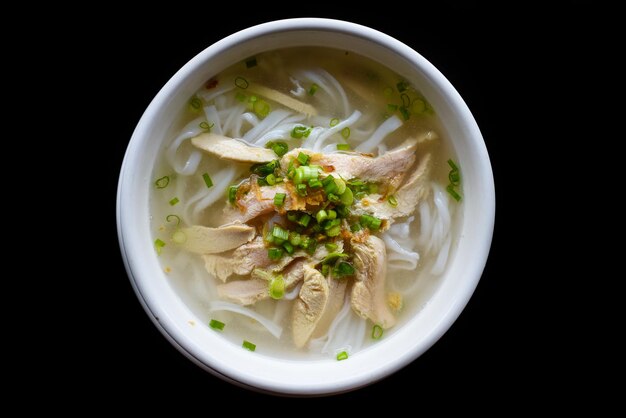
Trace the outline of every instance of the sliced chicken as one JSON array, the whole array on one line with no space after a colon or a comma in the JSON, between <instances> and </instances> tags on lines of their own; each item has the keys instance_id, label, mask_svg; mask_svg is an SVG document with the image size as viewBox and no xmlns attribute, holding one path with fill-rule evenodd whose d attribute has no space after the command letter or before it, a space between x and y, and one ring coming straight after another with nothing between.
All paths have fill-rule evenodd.
<instances>
[{"instance_id":1,"label":"sliced chicken","mask_svg":"<svg viewBox=\"0 0 626 418\"><path fill-rule=\"evenodd\" d=\"M333 321L344 305L346 290L348 284L348 280L342 279L334 279L330 276L325 280L327 280L329 291L329 296L327 304L321 317L312 335L312 338L318 338L326 335Z\"/></svg>"},{"instance_id":2,"label":"sliced chicken","mask_svg":"<svg viewBox=\"0 0 626 418\"><path fill-rule=\"evenodd\" d=\"M378 194L371 194L356 202L352 209L352 213L356 215L369 214L385 220L390 220L411 215L415 210L420 202L427 197L429 192L428 181L432 163L432 159L431 154L426 154L421 159L416 169L412 173L405 183L394 194L398 203L396 207L391 206L388 201Z\"/></svg>"},{"instance_id":3,"label":"sliced chicken","mask_svg":"<svg viewBox=\"0 0 626 418\"><path fill-rule=\"evenodd\" d=\"M264 148L252 146L240 140L213 133L203 133L191 139L191 144L200 149L216 156L222 159L240 162L257 163L269 162L277 158L276 154L272 150Z\"/></svg>"},{"instance_id":4,"label":"sliced chicken","mask_svg":"<svg viewBox=\"0 0 626 418\"><path fill-rule=\"evenodd\" d=\"M351 308L361 317L369 320L385 329L389 328L397 322L387 304L385 285L386 277L386 251L384 242L376 236L370 236L363 242L352 241L352 248L354 252L354 261L356 272L356 279L351 290Z\"/></svg>"},{"instance_id":5,"label":"sliced chicken","mask_svg":"<svg viewBox=\"0 0 626 418\"><path fill-rule=\"evenodd\" d=\"M211 254L224 252L238 247L252 240L256 234L255 228L244 224L232 224L221 226L217 228L213 228L197 225L187 228L182 229L186 236L186 240L182 246L188 251L200 254Z\"/></svg>"},{"instance_id":6,"label":"sliced chicken","mask_svg":"<svg viewBox=\"0 0 626 418\"><path fill-rule=\"evenodd\" d=\"M319 263L330 252L322 245L318 246L312 256L302 250L295 251L291 256L286 254L277 261L270 260L268 256L268 250L261 236L257 236L254 240L234 250L219 254L207 254L203 256L206 270L215 277L224 282L233 274L242 275L248 275L256 268L262 269L272 272L280 272L294 260L302 258L307 258L312 265ZM339 252L343 251L343 243L339 240L337 243Z\"/></svg>"},{"instance_id":7,"label":"sliced chicken","mask_svg":"<svg viewBox=\"0 0 626 418\"><path fill-rule=\"evenodd\" d=\"M293 159L301 152L311 156L310 164L319 165L323 167L325 171L341 176L344 180L348 180L357 178L364 181L385 183L391 192L395 191L403 181L406 173L415 161L415 151L417 147L426 137L435 135L429 132L422 137L409 139L397 148L377 157L351 152L323 154L301 149L294 149L283 156L281 160L281 167L286 168Z\"/></svg>"},{"instance_id":8,"label":"sliced chicken","mask_svg":"<svg viewBox=\"0 0 626 418\"><path fill-rule=\"evenodd\" d=\"M236 202L236 207L229 206L224 209L224 215L223 220L227 223L237 222L244 223L249 221L259 216L275 211L282 213L288 210L303 210L306 206L306 200L299 197L291 183L283 183L272 186L259 186L256 182L256 178L250 185L250 191L238 198ZM274 198L277 193L284 193L286 197L282 206L278 208L274 203Z\"/></svg>"},{"instance_id":9,"label":"sliced chicken","mask_svg":"<svg viewBox=\"0 0 626 418\"><path fill-rule=\"evenodd\" d=\"M209 273L222 281L226 281L232 274L243 275L247 275L251 273L254 268L261 268L273 271L280 271L295 258L286 255L276 262L269 259L267 250L261 236L257 236L254 240L241 246L234 250L219 254L206 254L203 256L205 263L205 267Z\"/></svg>"},{"instance_id":10,"label":"sliced chicken","mask_svg":"<svg viewBox=\"0 0 626 418\"><path fill-rule=\"evenodd\" d=\"M329 293L329 289L327 281L319 271L309 266L304 266L304 281L298 297L294 303L292 314L292 325L293 337L296 347L301 348L305 346L315 329L322 316L327 304Z\"/></svg>"},{"instance_id":11,"label":"sliced chicken","mask_svg":"<svg viewBox=\"0 0 626 418\"><path fill-rule=\"evenodd\" d=\"M217 286L219 298L243 305L250 305L270 297L269 292L269 284L266 280L259 278L253 278L246 280L237 280L222 284ZM282 272L285 285L285 291L287 292L293 289L304 277L304 270L305 260L300 259L293 262Z\"/></svg>"}]
</instances>

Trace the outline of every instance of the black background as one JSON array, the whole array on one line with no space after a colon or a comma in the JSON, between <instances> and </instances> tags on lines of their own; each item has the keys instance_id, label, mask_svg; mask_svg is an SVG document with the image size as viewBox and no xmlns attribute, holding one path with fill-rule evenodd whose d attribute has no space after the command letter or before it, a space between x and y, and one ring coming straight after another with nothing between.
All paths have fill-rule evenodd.
<instances>
[{"instance_id":1,"label":"black background","mask_svg":"<svg viewBox=\"0 0 626 418\"><path fill-rule=\"evenodd\" d=\"M345 402L364 404L393 401L399 406L417 402L447 410L457 401L471 395L475 404L486 406L496 400L521 407L531 400L549 398L560 360L552 344L553 332L544 326L552 320L541 314L542 298L532 291L537 275L536 265L546 260L548 251L536 242L531 256L516 250L538 227L534 220L537 208L520 197L541 181L537 168L552 157L524 152L530 135L547 151L558 146L559 139L542 129L542 119L559 114L559 105L551 94L538 95L537 90L549 80L553 91L560 91L564 77L562 63L571 61L575 49L586 48L578 24L586 19L584 3L571 2L566 9L550 10L517 6L494 9L471 3L442 2L406 10L401 3L384 5L390 12L382 15L375 10L357 13L310 6L283 12L256 11L239 3L226 15L203 3L183 12L162 10L156 15L128 16L123 13L106 14L105 24L76 23L76 33L91 38L88 49L77 46L79 65L72 67L76 76L87 79L78 91L87 91L95 85L98 95L94 99L98 147L90 147L101 162L98 172L106 183L93 199L93 207L101 216L98 248L105 247L101 268L107 279L84 283L90 298L83 308L90 312L89 325L80 329L80 350L74 350L69 361L79 372L76 383L103 404L110 400L143 404L149 400L140 393L171 406L184 403L208 408L225 397L236 398L241 411L258 404L273 409L293 400L280 400L230 385L199 369L172 347L150 322L131 289L118 248L115 220L115 195L122 158L136 123L156 93L181 66L207 46L236 31L258 23L289 17L329 17L352 21L383 31L412 47L430 61L451 81L469 106L480 127L490 155L496 186L496 223L490 257L476 292L455 324L430 350L404 369L378 383L351 393L315 400L320 403ZM88 389L100 382L112 382L105 393ZM525 162L536 168L521 176L520 167ZM549 277L551 267L541 269ZM548 209L548 217L558 210ZM546 361L550 367L538 367Z\"/></svg>"}]
</instances>

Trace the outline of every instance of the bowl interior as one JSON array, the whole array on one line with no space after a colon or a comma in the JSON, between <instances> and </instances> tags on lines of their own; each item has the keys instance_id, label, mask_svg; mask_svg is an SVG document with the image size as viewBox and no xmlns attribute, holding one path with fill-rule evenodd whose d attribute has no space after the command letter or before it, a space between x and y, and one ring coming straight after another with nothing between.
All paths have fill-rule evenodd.
<instances>
[{"instance_id":1,"label":"bowl interior","mask_svg":"<svg viewBox=\"0 0 626 418\"><path fill-rule=\"evenodd\" d=\"M142 304L157 326L178 349L203 368L233 382L272 392L307 395L341 392L359 387L384 377L416 358L433 344L449 327L458 316L474 290L484 267L492 236L494 213L493 181L489 159L479 130L468 108L451 85L431 64L407 46L379 32L354 24L324 19L292 19L260 25L235 34L207 48L176 73L150 104L134 132L123 163L118 193L118 230L122 252L131 281ZM149 195L153 168L158 154L175 133L180 113L193 93L208 79L233 64L261 52L288 47L331 45L336 48L354 52L384 64L419 88L437 111L447 137L451 139L463 171L464 197L460 237L456 251L440 281L440 285L420 312L389 337L342 362L325 360L305 361L282 360L233 348L232 344L205 326L183 302L169 284L154 252L150 224Z\"/></svg>"}]
</instances>

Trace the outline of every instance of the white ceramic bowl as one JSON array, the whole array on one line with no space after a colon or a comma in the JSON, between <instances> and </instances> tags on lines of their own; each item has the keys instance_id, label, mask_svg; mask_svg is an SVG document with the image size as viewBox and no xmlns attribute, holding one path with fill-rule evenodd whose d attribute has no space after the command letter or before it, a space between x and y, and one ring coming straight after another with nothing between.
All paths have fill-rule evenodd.
<instances>
[{"instance_id":1,"label":"white ceramic bowl","mask_svg":"<svg viewBox=\"0 0 626 418\"><path fill-rule=\"evenodd\" d=\"M432 64L406 45L382 33L360 25L334 20L306 18L270 22L238 32L208 47L179 70L154 98L135 129L126 153L120 176L117 203L118 232L121 250L130 279L140 301L155 324L177 349L202 368L228 381L259 390L290 395L316 395L343 392L375 382L413 361L438 340L459 315L471 296L481 276L491 244L495 211L494 186L490 162L482 136L472 115L457 91ZM206 326L189 326L189 320L202 323L179 298L165 276L153 249L150 225L149 197L153 165L164 142L171 138L170 127L191 96L207 79L233 64L263 51L282 47L307 46L329 46L358 53L385 64L421 90L431 103L442 121L446 134L452 141L463 172L463 220L457 251L441 279L441 284L421 311L398 330L378 343L350 357L349 361L322 360L304 361L282 360L234 348L232 344Z\"/></svg>"}]
</instances>

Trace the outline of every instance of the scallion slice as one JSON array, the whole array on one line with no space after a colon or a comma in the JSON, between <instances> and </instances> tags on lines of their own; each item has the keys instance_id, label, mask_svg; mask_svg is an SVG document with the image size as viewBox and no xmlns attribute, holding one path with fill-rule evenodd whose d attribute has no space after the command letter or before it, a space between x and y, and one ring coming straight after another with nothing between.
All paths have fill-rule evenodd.
<instances>
[{"instance_id":1,"label":"scallion slice","mask_svg":"<svg viewBox=\"0 0 626 418\"><path fill-rule=\"evenodd\" d=\"M273 261L278 260L283 256L283 250L279 248L269 248L268 251L268 258Z\"/></svg>"},{"instance_id":2,"label":"scallion slice","mask_svg":"<svg viewBox=\"0 0 626 418\"><path fill-rule=\"evenodd\" d=\"M336 357L337 361L340 361L348 359L349 356L347 352L345 351L341 351L343 352L338 353Z\"/></svg>"},{"instance_id":3,"label":"scallion slice","mask_svg":"<svg viewBox=\"0 0 626 418\"><path fill-rule=\"evenodd\" d=\"M244 78L239 76L235 78L235 83L236 87L243 89L247 89L249 86L249 82Z\"/></svg>"},{"instance_id":4,"label":"scallion slice","mask_svg":"<svg viewBox=\"0 0 626 418\"><path fill-rule=\"evenodd\" d=\"M180 201L177 197L175 197L173 198L169 201L169 203L172 207L173 206L180 202Z\"/></svg>"},{"instance_id":5,"label":"scallion slice","mask_svg":"<svg viewBox=\"0 0 626 418\"><path fill-rule=\"evenodd\" d=\"M167 187L170 181L170 177L168 176L163 176L155 181L155 184L157 188L161 189Z\"/></svg>"},{"instance_id":6,"label":"scallion slice","mask_svg":"<svg viewBox=\"0 0 626 418\"><path fill-rule=\"evenodd\" d=\"M236 195L238 190L238 186L230 186L228 189L228 200L231 204L235 202L236 198Z\"/></svg>"},{"instance_id":7,"label":"scallion slice","mask_svg":"<svg viewBox=\"0 0 626 418\"><path fill-rule=\"evenodd\" d=\"M398 202L395 196L394 195L390 195L387 200L388 200L388 202L392 207L396 207L398 206Z\"/></svg>"},{"instance_id":8,"label":"scallion slice","mask_svg":"<svg viewBox=\"0 0 626 418\"><path fill-rule=\"evenodd\" d=\"M202 106L202 100L195 96L190 100L190 110L194 111L192 112L197 112L201 110Z\"/></svg>"},{"instance_id":9,"label":"scallion slice","mask_svg":"<svg viewBox=\"0 0 626 418\"><path fill-rule=\"evenodd\" d=\"M344 139L348 139L350 135L351 132L349 127L346 127L341 130L341 135Z\"/></svg>"},{"instance_id":10,"label":"scallion slice","mask_svg":"<svg viewBox=\"0 0 626 418\"><path fill-rule=\"evenodd\" d=\"M315 94L319 87L317 84L313 83L310 88L308 92L309 95L312 96Z\"/></svg>"},{"instance_id":11,"label":"scallion slice","mask_svg":"<svg viewBox=\"0 0 626 418\"><path fill-rule=\"evenodd\" d=\"M374 325L373 327L371 337L372 335L372 339L379 340L383 335L383 328L379 325Z\"/></svg>"},{"instance_id":12,"label":"scallion slice","mask_svg":"<svg viewBox=\"0 0 626 418\"><path fill-rule=\"evenodd\" d=\"M162 248L166 245L166 243L160 239L157 238L154 243L155 248L158 255L159 254L160 256Z\"/></svg>"},{"instance_id":13,"label":"scallion slice","mask_svg":"<svg viewBox=\"0 0 626 418\"><path fill-rule=\"evenodd\" d=\"M297 157L297 159L300 164L300 165L304 166L308 165L310 159L309 155L305 154L302 152L300 152Z\"/></svg>"},{"instance_id":14,"label":"scallion slice","mask_svg":"<svg viewBox=\"0 0 626 418\"><path fill-rule=\"evenodd\" d=\"M246 340L244 340L242 346L243 348L248 350L252 352L254 352L256 348L256 345Z\"/></svg>"},{"instance_id":15,"label":"scallion slice","mask_svg":"<svg viewBox=\"0 0 626 418\"><path fill-rule=\"evenodd\" d=\"M312 129L305 126L299 125L293 128L291 132L291 137L297 139L304 138L302 137L307 138L311 132Z\"/></svg>"},{"instance_id":16,"label":"scallion slice","mask_svg":"<svg viewBox=\"0 0 626 418\"><path fill-rule=\"evenodd\" d=\"M182 231L180 230L176 230L172 236L172 241L178 244L183 244L185 241L186 243L187 238L186 234Z\"/></svg>"},{"instance_id":17,"label":"scallion slice","mask_svg":"<svg viewBox=\"0 0 626 418\"><path fill-rule=\"evenodd\" d=\"M205 183L208 189L209 188L213 186L213 182L211 178L208 173L205 172L202 176Z\"/></svg>"},{"instance_id":18,"label":"scallion slice","mask_svg":"<svg viewBox=\"0 0 626 418\"><path fill-rule=\"evenodd\" d=\"M269 285L269 293L271 298L277 300L282 299L284 295L285 287L285 282L283 276L279 274L279 275L275 276L270 280Z\"/></svg>"},{"instance_id":19,"label":"scallion slice","mask_svg":"<svg viewBox=\"0 0 626 418\"><path fill-rule=\"evenodd\" d=\"M330 121L329 126L332 127L336 126L339 122L340 122L338 118L332 118Z\"/></svg>"},{"instance_id":20,"label":"scallion slice","mask_svg":"<svg viewBox=\"0 0 626 418\"><path fill-rule=\"evenodd\" d=\"M224 329L225 325L223 322L213 319L211 319L209 325L212 329L221 331Z\"/></svg>"},{"instance_id":21,"label":"scallion slice","mask_svg":"<svg viewBox=\"0 0 626 418\"><path fill-rule=\"evenodd\" d=\"M279 207L284 205L285 197L286 199L286 194L284 193L276 193L274 197L274 205Z\"/></svg>"},{"instance_id":22,"label":"scallion slice","mask_svg":"<svg viewBox=\"0 0 626 418\"><path fill-rule=\"evenodd\" d=\"M340 261L333 269L333 276L336 277L343 277L352 275L356 272L355 271L354 267L349 263L344 261Z\"/></svg>"},{"instance_id":23,"label":"scallion slice","mask_svg":"<svg viewBox=\"0 0 626 418\"><path fill-rule=\"evenodd\" d=\"M337 144L336 146L337 150L347 151L350 150L350 145L348 144Z\"/></svg>"},{"instance_id":24,"label":"scallion slice","mask_svg":"<svg viewBox=\"0 0 626 418\"><path fill-rule=\"evenodd\" d=\"M275 154L279 157L281 157L288 152L288 146L285 142L281 142L281 141L277 142L269 141L266 145L265 147L273 150Z\"/></svg>"},{"instance_id":25,"label":"scallion slice","mask_svg":"<svg viewBox=\"0 0 626 418\"><path fill-rule=\"evenodd\" d=\"M279 225L275 224L273 227L272 232L272 236L276 238L278 238L282 240L288 240L289 238L289 231L288 231L284 229Z\"/></svg>"},{"instance_id":26,"label":"scallion slice","mask_svg":"<svg viewBox=\"0 0 626 418\"><path fill-rule=\"evenodd\" d=\"M454 186L451 184L449 184L446 188L446 189L448 192L457 202L461 200L461 196L454 190Z\"/></svg>"},{"instance_id":27,"label":"scallion slice","mask_svg":"<svg viewBox=\"0 0 626 418\"><path fill-rule=\"evenodd\" d=\"M166 217L166 222L176 222L176 226L180 225L181 221L180 217L179 216L174 214L171 214Z\"/></svg>"}]
</instances>

